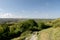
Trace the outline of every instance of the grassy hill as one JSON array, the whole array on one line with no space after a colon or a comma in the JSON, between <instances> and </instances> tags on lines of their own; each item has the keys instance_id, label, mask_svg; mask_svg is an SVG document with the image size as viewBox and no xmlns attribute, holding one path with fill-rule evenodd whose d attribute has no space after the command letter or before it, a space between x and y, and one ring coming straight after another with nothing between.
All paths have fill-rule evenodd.
<instances>
[{"instance_id":1,"label":"grassy hill","mask_svg":"<svg viewBox=\"0 0 60 40\"><path fill-rule=\"evenodd\" d=\"M59 27L57 28L53 28L45 29L41 31L38 32L38 36L37 34L35 34L33 36L32 37L30 33L30 37L29 35L26 40L29 39L27 40L60 40L60 28ZM15 38L11 40L21 40L21 38L19 37ZM33 37L35 35L34 39ZM37 36L37 39L36 38ZM31 38L32 38L32 39L31 39Z\"/></svg>"},{"instance_id":2,"label":"grassy hill","mask_svg":"<svg viewBox=\"0 0 60 40\"><path fill-rule=\"evenodd\" d=\"M53 20L52 23L52 27L50 28L44 29L40 31L37 31L37 33L35 32L31 34L29 35L31 36L27 35L29 36L24 39L26 40L60 40L60 25L59 27L60 23L60 19L56 19L58 20ZM21 40L21 37L16 37L18 38L11 39L14 40ZM49 21L50 21L50 20L49 19ZM55 27L54 28L54 26L55 26ZM32 34L33 34L33 35L32 36ZM27 38L28 39L26 39L26 38Z\"/></svg>"},{"instance_id":3,"label":"grassy hill","mask_svg":"<svg viewBox=\"0 0 60 40\"><path fill-rule=\"evenodd\" d=\"M6 18L8 19L0 19L1 20L0 29L0 40L60 40L60 31L59 33L60 29L60 19L55 19L57 20L51 19L10 19Z\"/></svg>"},{"instance_id":4,"label":"grassy hill","mask_svg":"<svg viewBox=\"0 0 60 40\"><path fill-rule=\"evenodd\" d=\"M39 32L39 40L60 40L60 31L59 33L60 28L48 28L50 29L43 30ZM57 34L57 32L58 32L58 33Z\"/></svg>"}]
</instances>

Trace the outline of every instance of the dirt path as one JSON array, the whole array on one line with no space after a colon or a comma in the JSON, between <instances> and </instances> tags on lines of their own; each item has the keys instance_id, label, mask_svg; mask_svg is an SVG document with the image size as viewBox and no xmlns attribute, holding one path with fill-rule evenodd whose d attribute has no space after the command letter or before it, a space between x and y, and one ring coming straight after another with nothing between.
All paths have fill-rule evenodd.
<instances>
[{"instance_id":1,"label":"dirt path","mask_svg":"<svg viewBox=\"0 0 60 40\"><path fill-rule=\"evenodd\" d=\"M37 32L34 32L31 36L26 38L25 40L38 40Z\"/></svg>"}]
</instances>

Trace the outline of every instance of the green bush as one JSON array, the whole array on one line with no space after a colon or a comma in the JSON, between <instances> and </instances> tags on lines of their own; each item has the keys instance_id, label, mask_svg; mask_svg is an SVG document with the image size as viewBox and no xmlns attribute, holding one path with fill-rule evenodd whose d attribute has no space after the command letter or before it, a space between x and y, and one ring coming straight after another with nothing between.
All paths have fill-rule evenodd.
<instances>
[{"instance_id":1,"label":"green bush","mask_svg":"<svg viewBox=\"0 0 60 40\"><path fill-rule=\"evenodd\" d=\"M2 26L0 24L0 36L4 31L4 30Z\"/></svg>"},{"instance_id":2,"label":"green bush","mask_svg":"<svg viewBox=\"0 0 60 40\"><path fill-rule=\"evenodd\" d=\"M55 19L57 20L53 20L52 23L53 27L60 27L60 19Z\"/></svg>"},{"instance_id":3,"label":"green bush","mask_svg":"<svg viewBox=\"0 0 60 40\"><path fill-rule=\"evenodd\" d=\"M29 34L35 31L38 31L51 27L48 25L43 24L45 23L39 22L34 21L36 20L30 19L29 20L23 21L17 23L11 24L7 24L5 23L0 25L0 39L5 40L9 40L16 37L21 36L23 36L25 38L28 32L28 34Z\"/></svg>"}]
</instances>

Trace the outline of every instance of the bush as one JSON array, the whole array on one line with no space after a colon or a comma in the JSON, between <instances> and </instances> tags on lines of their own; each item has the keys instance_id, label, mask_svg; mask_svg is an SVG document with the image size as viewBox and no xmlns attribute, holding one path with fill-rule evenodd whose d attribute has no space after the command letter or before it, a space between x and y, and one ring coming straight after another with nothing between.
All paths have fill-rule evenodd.
<instances>
[{"instance_id":1,"label":"bush","mask_svg":"<svg viewBox=\"0 0 60 40\"><path fill-rule=\"evenodd\" d=\"M55 19L57 20L53 20L52 23L53 27L60 27L60 19Z\"/></svg>"}]
</instances>

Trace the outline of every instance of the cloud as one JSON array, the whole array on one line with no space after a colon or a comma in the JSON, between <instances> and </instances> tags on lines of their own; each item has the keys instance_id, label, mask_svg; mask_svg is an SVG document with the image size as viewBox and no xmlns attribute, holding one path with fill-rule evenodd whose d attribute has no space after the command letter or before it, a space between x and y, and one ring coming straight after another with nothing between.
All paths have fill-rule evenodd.
<instances>
[{"instance_id":1,"label":"cloud","mask_svg":"<svg viewBox=\"0 0 60 40\"><path fill-rule=\"evenodd\" d=\"M0 18L22 18L22 16L20 16L10 13L0 13Z\"/></svg>"},{"instance_id":2,"label":"cloud","mask_svg":"<svg viewBox=\"0 0 60 40\"><path fill-rule=\"evenodd\" d=\"M22 18L22 16L19 16L12 13L9 13L5 12L5 10L1 8L0 9L0 18Z\"/></svg>"}]
</instances>

